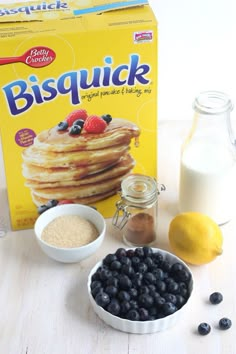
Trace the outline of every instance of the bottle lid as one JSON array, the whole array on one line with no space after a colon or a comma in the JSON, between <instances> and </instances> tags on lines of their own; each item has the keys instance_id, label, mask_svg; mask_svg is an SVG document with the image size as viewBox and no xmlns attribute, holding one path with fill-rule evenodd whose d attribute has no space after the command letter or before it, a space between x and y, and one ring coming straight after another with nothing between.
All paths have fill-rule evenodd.
<instances>
[{"instance_id":1,"label":"bottle lid","mask_svg":"<svg viewBox=\"0 0 236 354\"><path fill-rule=\"evenodd\" d=\"M139 174L132 174L123 180L121 184L122 196L127 200L136 204L138 203L142 203L153 202L157 199L158 194L157 183L155 179L151 177Z\"/></svg>"}]
</instances>

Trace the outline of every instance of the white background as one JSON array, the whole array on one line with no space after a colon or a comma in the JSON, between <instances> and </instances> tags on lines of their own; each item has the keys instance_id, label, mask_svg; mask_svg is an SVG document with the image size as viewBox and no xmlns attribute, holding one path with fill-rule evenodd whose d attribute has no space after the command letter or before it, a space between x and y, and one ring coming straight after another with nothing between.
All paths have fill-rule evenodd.
<instances>
[{"instance_id":1,"label":"white background","mask_svg":"<svg viewBox=\"0 0 236 354\"><path fill-rule=\"evenodd\" d=\"M195 97L200 91L211 90L217 90L222 91L228 94L236 106L236 4L236 0L148 0L158 20L159 36L159 91L158 95L159 107L159 120L183 120L192 119L193 115L192 108L192 103ZM236 119L236 107L232 113L232 118Z\"/></svg>"}]
</instances>

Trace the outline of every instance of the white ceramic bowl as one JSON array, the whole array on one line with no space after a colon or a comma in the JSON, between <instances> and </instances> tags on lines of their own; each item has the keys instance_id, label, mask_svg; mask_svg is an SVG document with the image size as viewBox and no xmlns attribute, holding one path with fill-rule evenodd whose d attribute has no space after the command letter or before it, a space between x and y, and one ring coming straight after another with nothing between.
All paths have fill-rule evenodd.
<instances>
[{"instance_id":1,"label":"white ceramic bowl","mask_svg":"<svg viewBox=\"0 0 236 354\"><path fill-rule=\"evenodd\" d=\"M193 288L193 279L192 274L188 266L184 262L174 255L168 252L159 249L153 248L153 251L161 253L166 260L173 264L177 262L181 263L187 268L191 275L191 280L189 284L189 293L190 295L186 303L178 310L172 314L162 318L156 320L148 321L133 321L121 318L113 315L108 312L101 307L97 305L91 293L90 285L91 283L91 277L102 264L102 262L98 262L93 268L90 273L88 279L87 287L90 301L93 308L96 313L105 323L118 330L125 332L137 334L143 334L152 333L165 330L175 325L179 320L182 316L185 311L189 306L190 300L192 294Z\"/></svg>"},{"instance_id":2,"label":"white ceramic bowl","mask_svg":"<svg viewBox=\"0 0 236 354\"><path fill-rule=\"evenodd\" d=\"M46 255L55 260L60 262L69 263L79 262L83 260L96 252L101 245L103 241L105 234L106 226L105 221L102 215L94 209L88 206L83 205L79 204L64 204L49 209L40 215L36 221L34 228L35 233L38 244ZM80 247L74 248L60 248L49 244L42 240L41 236L43 230L49 222L62 215L76 215L80 216L93 223L99 232L99 236L92 242L86 245Z\"/></svg>"}]
</instances>

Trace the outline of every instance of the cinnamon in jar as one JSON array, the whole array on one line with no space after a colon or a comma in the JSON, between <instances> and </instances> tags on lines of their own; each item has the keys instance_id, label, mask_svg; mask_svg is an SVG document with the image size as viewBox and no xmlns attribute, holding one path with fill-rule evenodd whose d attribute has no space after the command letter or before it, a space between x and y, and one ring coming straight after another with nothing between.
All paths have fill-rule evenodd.
<instances>
[{"instance_id":1,"label":"cinnamon in jar","mask_svg":"<svg viewBox=\"0 0 236 354\"><path fill-rule=\"evenodd\" d=\"M156 242L157 232L157 215L158 193L159 195L158 185L155 179L151 177L139 174L132 174L122 181L121 188L121 200L116 203L117 210L113 218L113 225L119 228L122 232L123 240L127 245L136 247L141 246L151 245ZM161 184L161 191L166 188Z\"/></svg>"}]
</instances>

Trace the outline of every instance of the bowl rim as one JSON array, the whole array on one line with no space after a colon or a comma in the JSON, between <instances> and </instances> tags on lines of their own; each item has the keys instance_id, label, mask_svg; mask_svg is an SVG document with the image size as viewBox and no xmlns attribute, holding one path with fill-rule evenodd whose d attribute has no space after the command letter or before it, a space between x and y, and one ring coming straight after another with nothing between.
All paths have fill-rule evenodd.
<instances>
[{"instance_id":1,"label":"bowl rim","mask_svg":"<svg viewBox=\"0 0 236 354\"><path fill-rule=\"evenodd\" d=\"M34 233L38 241L49 248L54 249L52 250L67 251L75 251L82 250L97 243L100 239L104 238L106 230L106 223L104 218L101 213L92 207L87 205L71 203L66 204L58 205L57 205L45 211L45 212L38 216L37 220L35 221L34 228ZM49 214L53 214L56 208L64 209L68 209L68 206L79 209L89 210L88 208L92 209L92 213L96 214L100 219L103 225L102 230L96 238L96 239L84 245L77 247L58 247L48 243L41 238L41 233L40 236L36 230L36 229L40 221L41 215L43 219L45 213ZM62 214L56 216L45 225L43 229L52 221L56 219L58 217L64 215L71 215L69 214ZM77 215L75 214L70 214L73 215Z\"/></svg>"},{"instance_id":2,"label":"bowl rim","mask_svg":"<svg viewBox=\"0 0 236 354\"><path fill-rule=\"evenodd\" d=\"M179 309L172 314L155 320L138 321L134 321L119 317L114 315L110 313L100 306L96 304L95 300L92 295L90 285L92 276L95 272L102 264L102 260L96 263L90 271L88 276L87 285L87 290L89 295L90 301L93 301L93 304L103 313L111 318L112 318L117 321L124 323L136 325L137 324L142 325L143 323L143 326L148 323L160 323L165 321L168 319L174 318L177 314L178 313L180 313L180 310L184 309L189 302L189 301L192 296L194 288L194 281L193 274L191 270L187 264L181 259L177 256L170 252L159 248L151 247L150 246L151 249L161 253L170 258L175 258L176 262L179 262L183 264L191 274L191 279L189 284L189 288L190 294L185 304ZM129 248L125 248L125 250L135 249L141 247L131 247Z\"/></svg>"}]
</instances>

